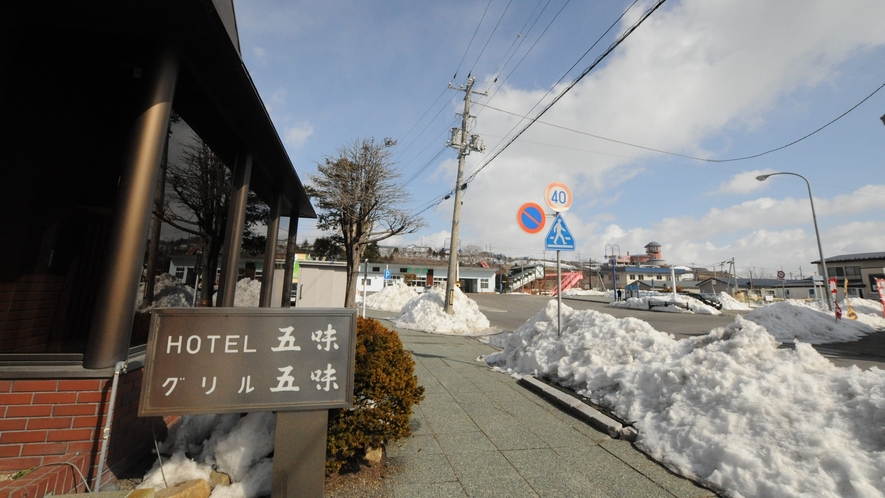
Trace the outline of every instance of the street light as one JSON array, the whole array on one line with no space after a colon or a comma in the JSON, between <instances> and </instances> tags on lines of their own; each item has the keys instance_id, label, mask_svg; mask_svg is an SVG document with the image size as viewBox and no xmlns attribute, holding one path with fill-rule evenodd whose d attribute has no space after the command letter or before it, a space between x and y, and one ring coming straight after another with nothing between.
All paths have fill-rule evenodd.
<instances>
[{"instance_id":1,"label":"street light","mask_svg":"<svg viewBox=\"0 0 885 498\"><path fill-rule=\"evenodd\" d=\"M796 176L803 179L807 186L811 208L814 226L817 242L819 254L823 270L824 284L824 291L827 296L827 302L828 310L832 311L833 310L829 288L829 280L826 263L822 250L821 241L819 233L813 201L812 191L809 181L803 176L799 174L790 172L778 172L758 176L755 178L759 181L764 181L771 176L780 175L789 175Z\"/></svg>"}]
</instances>

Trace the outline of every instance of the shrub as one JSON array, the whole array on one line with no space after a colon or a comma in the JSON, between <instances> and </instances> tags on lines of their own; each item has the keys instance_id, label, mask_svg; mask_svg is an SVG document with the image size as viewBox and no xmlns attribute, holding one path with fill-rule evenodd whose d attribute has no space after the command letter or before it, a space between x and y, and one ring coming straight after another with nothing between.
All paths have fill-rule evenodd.
<instances>
[{"instance_id":1,"label":"shrub","mask_svg":"<svg viewBox=\"0 0 885 498\"><path fill-rule=\"evenodd\" d=\"M380 448L390 442L409 436L411 432L410 421L412 406L424 399L424 388L418 385L414 370L414 361L404 348L397 334L380 324L377 320L358 317L354 372L353 408L330 410L329 416L326 469L330 472L338 471L345 462L357 460L369 448Z\"/></svg>"}]
</instances>

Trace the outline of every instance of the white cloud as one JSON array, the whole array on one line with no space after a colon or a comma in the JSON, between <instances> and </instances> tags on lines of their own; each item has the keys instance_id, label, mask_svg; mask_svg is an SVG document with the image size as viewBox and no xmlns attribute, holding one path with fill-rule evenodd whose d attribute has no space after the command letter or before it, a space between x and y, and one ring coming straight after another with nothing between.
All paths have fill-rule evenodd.
<instances>
[{"instance_id":1,"label":"white cloud","mask_svg":"<svg viewBox=\"0 0 885 498\"><path fill-rule=\"evenodd\" d=\"M727 182L721 184L718 189L708 194L709 195L732 194L747 194L761 189L764 187L763 183L756 179L756 177L765 174L775 172L769 168L762 170L754 170L740 173L734 176Z\"/></svg>"},{"instance_id":2,"label":"white cloud","mask_svg":"<svg viewBox=\"0 0 885 498\"><path fill-rule=\"evenodd\" d=\"M826 0L775 2L764 0L721 1L687 0L654 14L616 50L606 65L585 78L541 119L563 126L659 149L699 156L721 156L726 151L704 150L703 142L724 132L749 130L764 124L775 105L795 92L838 81L841 64L870 47L885 44L885 1L859 0L848 4ZM520 232L515 220L516 209L527 200L542 203L543 188L551 181L563 181L571 187L576 202L565 218L585 251L599 256L601 247L618 239L608 227L600 233L574 216L592 219L604 198L623 193L610 212L617 216L626 203L645 207L646 227L627 230L619 244L637 251L650 240L681 241L698 252L707 239L716 241L721 252L729 249L720 239L733 238L760 227L807 227L808 201L801 196L779 200L764 197L706 211L699 219L696 215L662 217L662 213L686 211L667 207L668 201L683 204L690 200L655 191L654 185L643 181L647 166L641 160L654 154L535 123L523 137L486 167L469 188L462 210L462 234L486 241L507 240L514 245L543 249L543 239ZM520 114L527 113L545 92L504 86L488 104ZM818 214L876 209L881 203L873 194L860 197L850 194L833 201L815 197ZM485 108L477 119L475 130L481 135L504 136L519 120L513 116ZM715 191L742 196L767 186L754 178L770 168L736 174ZM723 258L704 248L697 257ZM443 172L453 178L455 169L448 160ZM467 162L475 167L482 158L472 153ZM757 249L760 258L768 258L768 249ZM778 237L783 250L790 237ZM485 139L492 152L496 141ZM747 241L760 240L762 232ZM765 232L766 241L776 236ZM598 152L576 153L575 149Z\"/></svg>"},{"instance_id":3,"label":"white cloud","mask_svg":"<svg viewBox=\"0 0 885 498\"><path fill-rule=\"evenodd\" d=\"M306 142L314 133L313 127L308 123L304 123L294 127L286 127L284 133L284 141L287 145L297 149L303 146Z\"/></svg>"}]
</instances>

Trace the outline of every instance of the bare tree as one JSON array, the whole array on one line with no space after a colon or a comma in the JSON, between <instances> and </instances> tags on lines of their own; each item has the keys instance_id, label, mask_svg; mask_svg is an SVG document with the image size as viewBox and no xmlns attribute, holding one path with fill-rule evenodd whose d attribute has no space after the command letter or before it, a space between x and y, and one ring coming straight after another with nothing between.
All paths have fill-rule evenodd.
<instances>
[{"instance_id":1,"label":"bare tree","mask_svg":"<svg viewBox=\"0 0 885 498\"><path fill-rule=\"evenodd\" d=\"M318 165L318 174L309 176L312 184L307 191L314 198L319 209L317 224L319 229L331 232L344 248L348 274L346 286L345 307L354 307L356 286L360 262L368 245L399 234L413 233L423 226L422 219L406 211L403 206L409 199L408 192L394 182L400 176L391 169L391 148L396 142L387 138L380 144L371 139L359 139L339 149L335 158L327 157L323 163Z\"/></svg>"},{"instance_id":2,"label":"bare tree","mask_svg":"<svg viewBox=\"0 0 885 498\"><path fill-rule=\"evenodd\" d=\"M204 306L211 306L216 272L225 235L232 183L232 173L204 141L197 138L195 143L185 146L179 161L169 162L166 183L168 190L161 216L164 222L183 231L200 237L202 246L200 256L202 262L200 279L203 283L200 295L200 303ZM269 208L250 191L250 203L247 207L245 224L246 228L244 249L249 251L252 246L262 247L264 236L253 232L252 228L267 218Z\"/></svg>"}]
</instances>

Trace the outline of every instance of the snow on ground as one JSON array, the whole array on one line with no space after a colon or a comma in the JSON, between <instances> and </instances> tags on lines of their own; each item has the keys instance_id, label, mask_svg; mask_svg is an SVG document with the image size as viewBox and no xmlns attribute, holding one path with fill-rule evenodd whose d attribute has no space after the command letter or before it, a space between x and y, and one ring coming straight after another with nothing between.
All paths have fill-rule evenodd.
<instances>
[{"instance_id":1,"label":"snow on ground","mask_svg":"<svg viewBox=\"0 0 885 498\"><path fill-rule=\"evenodd\" d=\"M672 294L665 294L655 293L636 298L629 298L624 301L616 301L607 305L613 307L666 312L690 312L698 314L721 315L720 311L697 300L688 296L678 295L674 298Z\"/></svg>"},{"instance_id":2,"label":"snow on ground","mask_svg":"<svg viewBox=\"0 0 885 498\"><path fill-rule=\"evenodd\" d=\"M611 295L611 292L600 291L596 290L569 289L562 292L562 297L588 296L606 296L606 294Z\"/></svg>"},{"instance_id":3,"label":"snow on ground","mask_svg":"<svg viewBox=\"0 0 885 498\"><path fill-rule=\"evenodd\" d=\"M473 336L488 334L496 331L490 330L490 322L479 309L477 303L462 293L457 287L453 288L455 296L453 305L454 313L448 316L445 311L445 288L441 286L434 286L416 298L406 303L399 315L392 319L396 326L416 330L440 334Z\"/></svg>"},{"instance_id":4,"label":"snow on ground","mask_svg":"<svg viewBox=\"0 0 885 498\"><path fill-rule=\"evenodd\" d=\"M739 301L726 292L720 292L717 297L721 304L723 310L741 311L748 311L753 309L748 305Z\"/></svg>"},{"instance_id":5,"label":"snow on ground","mask_svg":"<svg viewBox=\"0 0 885 498\"><path fill-rule=\"evenodd\" d=\"M183 284L176 278L167 273L156 276L154 291L154 303L146 309L165 307L177 307L192 306L194 297L194 292L193 288ZM140 283L136 300L136 309L139 309L143 301L144 289L144 282Z\"/></svg>"},{"instance_id":6,"label":"snow on ground","mask_svg":"<svg viewBox=\"0 0 885 498\"><path fill-rule=\"evenodd\" d=\"M854 310L857 316L857 321L861 322L874 328L880 330L885 330L885 316L883 316L883 307L881 303L877 301L862 299L849 299L847 303L843 300L840 304L843 312L843 318L847 316L848 310L848 304Z\"/></svg>"},{"instance_id":7,"label":"snow on ground","mask_svg":"<svg viewBox=\"0 0 885 498\"><path fill-rule=\"evenodd\" d=\"M875 332L874 328L859 320L850 320L843 314L842 320L837 320L834 313L827 311L821 311L817 305L809 306L798 300L785 300L754 309L743 316L748 320L755 322L765 327L777 341L791 342L795 339L801 342L813 344L819 344L856 341L866 335ZM885 327L885 320L882 320L882 326Z\"/></svg>"},{"instance_id":8,"label":"snow on ground","mask_svg":"<svg viewBox=\"0 0 885 498\"><path fill-rule=\"evenodd\" d=\"M563 336L557 337L556 299L503 341L504 350L486 358L490 365L512 374L536 374L549 377L612 409L639 429L637 445L678 473L690 476L733 497L768 496L885 497L885 369L837 368L808 345L812 341L835 342L885 329L880 303L859 299L849 301L859 318L856 322L844 318L841 324L819 303L784 302L761 307L710 333L678 341L637 318L618 318L594 311L577 311L563 304ZM212 498L250 498L270 494L272 463L273 422L269 413L184 416L161 448L161 453L173 455L148 473L142 486L163 489L163 472L170 485L192 478L206 478L213 467L239 477L239 482L213 490ZM490 324L474 302L456 289L455 315L444 314L443 288L435 288L407 302L395 320L398 326L435 333L473 335L487 330ZM238 303L258 301L255 283L238 282ZM778 338L791 342L798 337L795 348L778 348ZM732 303L720 296L724 308L731 309Z\"/></svg>"},{"instance_id":9,"label":"snow on ground","mask_svg":"<svg viewBox=\"0 0 885 498\"><path fill-rule=\"evenodd\" d=\"M794 349L781 349L767 329L777 332L785 320L760 320L764 325L737 316L734 323L703 336L678 340L633 317L620 319L594 311L577 311L563 305L563 336L557 337L557 308L554 300L548 306L511 335L503 351L486 357L488 363L512 374L535 374L549 377L610 408L640 430L636 445L674 470L717 488L730 496L850 496L883 497L885 480L885 370L836 367L807 344L799 342Z\"/></svg>"},{"instance_id":10,"label":"snow on ground","mask_svg":"<svg viewBox=\"0 0 885 498\"><path fill-rule=\"evenodd\" d=\"M190 479L208 479L211 471L215 470L228 474L234 483L230 487L217 486L210 496L214 498L232 498L253 497L270 495L272 482L272 458L268 457L273 451L276 415L271 412L257 412L244 415L234 414L185 416L170 432L160 449L161 453L171 453L171 457L163 460L162 466L157 461L138 487L162 489ZM185 453L196 456L189 459Z\"/></svg>"},{"instance_id":11,"label":"snow on ground","mask_svg":"<svg viewBox=\"0 0 885 498\"><path fill-rule=\"evenodd\" d=\"M380 291L366 297L366 307L378 310L394 312L400 312L409 301L419 296L418 291L402 282L398 282L393 285L385 287Z\"/></svg>"},{"instance_id":12,"label":"snow on ground","mask_svg":"<svg viewBox=\"0 0 885 498\"><path fill-rule=\"evenodd\" d=\"M154 292L154 303L146 310L165 307L192 307L194 300L194 292L193 288L182 283L176 278L168 274L162 274L156 277ZM234 307L258 307L260 300L260 280L253 280L249 278L244 278L237 282ZM142 282L139 287L136 303L137 310L143 301L144 283ZM217 296L217 292L213 296L213 304Z\"/></svg>"}]
</instances>

